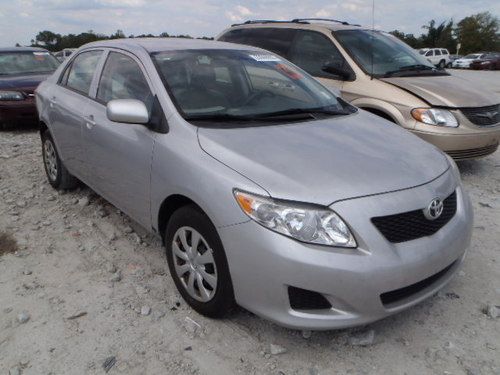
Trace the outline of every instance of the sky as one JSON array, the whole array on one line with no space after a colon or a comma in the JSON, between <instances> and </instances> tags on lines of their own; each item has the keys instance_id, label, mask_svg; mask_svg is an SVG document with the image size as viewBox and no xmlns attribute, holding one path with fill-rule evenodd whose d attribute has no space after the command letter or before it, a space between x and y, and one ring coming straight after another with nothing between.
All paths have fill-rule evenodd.
<instances>
[{"instance_id":1,"label":"sky","mask_svg":"<svg viewBox=\"0 0 500 375\"><path fill-rule=\"evenodd\" d=\"M40 30L49 30L59 34L78 33L92 30L99 33L110 34L119 29L128 35L168 32L170 34L188 34L194 37L215 36L231 24L251 19L289 19L305 17L318 17L339 19L368 26L372 26L372 0L345 0L341 1L309 0L255 0L251 1L235 0L0 0L0 46L12 46L16 43L27 46ZM457 21L466 16L487 10L500 17L500 0L494 0L379 0L375 0L375 13L374 24L376 28L388 31L397 29L406 33L420 34L422 25L433 19L439 22L452 18Z\"/></svg>"}]
</instances>

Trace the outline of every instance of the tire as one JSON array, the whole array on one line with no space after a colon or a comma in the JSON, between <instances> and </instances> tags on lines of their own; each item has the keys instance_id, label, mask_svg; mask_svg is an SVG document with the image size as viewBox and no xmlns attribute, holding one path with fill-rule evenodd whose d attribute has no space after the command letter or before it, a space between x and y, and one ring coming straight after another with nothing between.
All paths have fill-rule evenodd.
<instances>
[{"instance_id":1,"label":"tire","mask_svg":"<svg viewBox=\"0 0 500 375\"><path fill-rule=\"evenodd\" d=\"M442 70L443 69L445 68L446 64L445 60L441 60L438 65L438 68Z\"/></svg>"},{"instance_id":2,"label":"tire","mask_svg":"<svg viewBox=\"0 0 500 375\"><path fill-rule=\"evenodd\" d=\"M42 151L44 167L48 181L49 181L50 185L56 189L61 190L74 189L78 184L78 180L70 174L62 162L59 156L54 142L50 133L47 129L42 135Z\"/></svg>"},{"instance_id":3,"label":"tire","mask_svg":"<svg viewBox=\"0 0 500 375\"><path fill-rule=\"evenodd\" d=\"M207 216L196 205L187 205L175 211L168 222L164 238L168 264L171 275L179 292L187 303L200 314L213 318L221 318L229 314L235 305L232 283L224 249L215 227ZM194 252L192 251L193 239L201 236Z\"/></svg>"}]
</instances>

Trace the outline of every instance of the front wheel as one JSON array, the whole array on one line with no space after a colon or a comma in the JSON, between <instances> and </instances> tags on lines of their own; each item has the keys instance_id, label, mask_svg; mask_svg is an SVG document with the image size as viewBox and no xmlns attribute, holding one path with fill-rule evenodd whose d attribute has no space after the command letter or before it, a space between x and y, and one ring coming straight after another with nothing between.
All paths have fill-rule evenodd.
<instances>
[{"instance_id":1,"label":"front wheel","mask_svg":"<svg viewBox=\"0 0 500 375\"><path fill-rule=\"evenodd\" d=\"M165 243L167 259L170 273L178 290L186 302L194 309L201 314L213 318L219 318L224 316L234 307L234 294L228 264L222 244L215 227L207 216L196 205L188 205L180 208L173 214L166 228Z\"/></svg>"},{"instance_id":2,"label":"front wheel","mask_svg":"<svg viewBox=\"0 0 500 375\"><path fill-rule=\"evenodd\" d=\"M44 166L47 178L52 187L59 189L70 189L75 188L78 184L78 180L70 174L62 162L59 156L53 139L49 131L47 129L42 135L42 151Z\"/></svg>"}]
</instances>

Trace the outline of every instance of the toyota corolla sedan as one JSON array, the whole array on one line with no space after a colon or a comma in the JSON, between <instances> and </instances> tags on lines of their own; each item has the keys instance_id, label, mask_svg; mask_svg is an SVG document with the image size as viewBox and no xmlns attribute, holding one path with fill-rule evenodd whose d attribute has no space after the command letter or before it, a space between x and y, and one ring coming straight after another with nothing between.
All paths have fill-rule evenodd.
<instances>
[{"instance_id":1,"label":"toyota corolla sedan","mask_svg":"<svg viewBox=\"0 0 500 375\"><path fill-rule=\"evenodd\" d=\"M79 179L147 229L163 237L170 274L183 298L199 313L212 317L223 317L237 304L280 325L300 329L331 329L368 323L405 309L433 295L449 281L461 265L470 242L473 211L454 162L435 147L382 118L357 109L336 96L302 70L278 56L261 49L227 43L177 39L129 39L91 43L80 48L35 92L40 118L44 164L50 184L57 189L71 189Z\"/></svg>"}]
</instances>

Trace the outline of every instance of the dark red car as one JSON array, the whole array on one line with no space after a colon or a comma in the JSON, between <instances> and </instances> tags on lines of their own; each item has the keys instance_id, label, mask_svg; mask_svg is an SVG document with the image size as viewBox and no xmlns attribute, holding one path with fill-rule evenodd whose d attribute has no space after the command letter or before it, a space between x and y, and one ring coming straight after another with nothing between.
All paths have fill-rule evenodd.
<instances>
[{"instance_id":1,"label":"dark red car","mask_svg":"<svg viewBox=\"0 0 500 375\"><path fill-rule=\"evenodd\" d=\"M470 68L476 70L500 70L500 53L489 53L487 54L486 54L481 58L474 61L470 64Z\"/></svg>"},{"instance_id":2,"label":"dark red car","mask_svg":"<svg viewBox=\"0 0 500 375\"><path fill-rule=\"evenodd\" d=\"M50 75L59 65L59 61L45 49L25 47L13 47L11 48L0 48L0 127L9 124L17 124L27 122L33 122L37 120L37 116L34 97L34 91L38 85Z\"/></svg>"}]
</instances>

